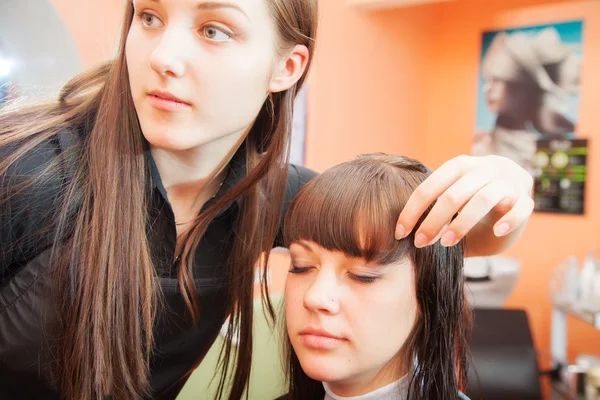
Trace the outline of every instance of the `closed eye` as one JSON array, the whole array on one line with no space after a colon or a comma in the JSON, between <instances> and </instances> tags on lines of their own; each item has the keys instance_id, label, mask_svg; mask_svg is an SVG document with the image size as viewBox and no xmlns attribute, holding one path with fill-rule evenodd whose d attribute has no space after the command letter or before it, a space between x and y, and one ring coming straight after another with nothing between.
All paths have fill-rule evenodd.
<instances>
[{"instance_id":1,"label":"closed eye","mask_svg":"<svg viewBox=\"0 0 600 400\"><path fill-rule=\"evenodd\" d=\"M349 273L348 275L351 279L361 283L368 284L374 283L374 282L381 277L377 276L373 276L357 275Z\"/></svg>"},{"instance_id":2,"label":"closed eye","mask_svg":"<svg viewBox=\"0 0 600 400\"><path fill-rule=\"evenodd\" d=\"M290 273L297 274L301 274L306 272L310 270L313 267L300 267L293 265L292 266L288 272Z\"/></svg>"}]
</instances>

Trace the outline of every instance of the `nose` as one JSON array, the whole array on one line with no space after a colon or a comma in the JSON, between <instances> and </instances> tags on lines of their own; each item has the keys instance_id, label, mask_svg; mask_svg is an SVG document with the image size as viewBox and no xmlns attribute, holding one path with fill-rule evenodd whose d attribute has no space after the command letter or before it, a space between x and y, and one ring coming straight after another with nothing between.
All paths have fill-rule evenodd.
<instances>
[{"instance_id":1,"label":"nose","mask_svg":"<svg viewBox=\"0 0 600 400\"><path fill-rule=\"evenodd\" d=\"M487 80L486 80L483 86L483 90L484 94L489 95L492 89L492 85L491 81Z\"/></svg>"},{"instance_id":2,"label":"nose","mask_svg":"<svg viewBox=\"0 0 600 400\"><path fill-rule=\"evenodd\" d=\"M186 70L186 53L189 53L189 49L186 45L187 37L190 33L181 28L173 27L165 30L158 44L152 53L150 59L150 65L153 70L162 76L167 76L173 78L177 78L183 76Z\"/></svg>"},{"instance_id":3,"label":"nose","mask_svg":"<svg viewBox=\"0 0 600 400\"><path fill-rule=\"evenodd\" d=\"M334 270L321 267L315 276L307 291L306 291L303 299L305 308L313 312L317 312L329 314L335 314L339 312L340 306L338 283Z\"/></svg>"},{"instance_id":4,"label":"nose","mask_svg":"<svg viewBox=\"0 0 600 400\"><path fill-rule=\"evenodd\" d=\"M486 79L484 83L483 88L485 94L488 95L494 94L498 89L498 87L501 81L497 78L495 77L491 77L487 79Z\"/></svg>"}]
</instances>

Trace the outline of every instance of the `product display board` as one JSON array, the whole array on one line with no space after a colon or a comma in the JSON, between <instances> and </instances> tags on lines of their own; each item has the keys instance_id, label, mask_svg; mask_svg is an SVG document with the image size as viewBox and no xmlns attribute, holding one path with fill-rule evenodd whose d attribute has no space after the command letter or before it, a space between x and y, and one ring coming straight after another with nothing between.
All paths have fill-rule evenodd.
<instances>
[{"instance_id":1,"label":"product display board","mask_svg":"<svg viewBox=\"0 0 600 400\"><path fill-rule=\"evenodd\" d=\"M570 214L584 214L585 186L587 171L588 139L574 139L572 140L538 140L536 153L533 161L535 184L535 210L541 212L548 212Z\"/></svg>"}]
</instances>

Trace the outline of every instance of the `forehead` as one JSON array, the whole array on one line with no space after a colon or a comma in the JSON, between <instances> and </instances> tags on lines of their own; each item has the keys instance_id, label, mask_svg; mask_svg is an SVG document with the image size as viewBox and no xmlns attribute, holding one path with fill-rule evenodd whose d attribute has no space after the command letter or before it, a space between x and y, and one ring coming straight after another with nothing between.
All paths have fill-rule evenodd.
<instances>
[{"instance_id":1,"label":"forehead","mask_svg":"<svg viewBox=\"0 0 600 400\"><path fill-rule=\"evenodd\" d=\"M159 5L166 8L191 8L200 11L217 11L236 12L241 13L248 17L263 15L266 11L270 10L266 7L269 0L131 0L134 5L143 3L150 4Z\"/></svg>"}]
</instances>

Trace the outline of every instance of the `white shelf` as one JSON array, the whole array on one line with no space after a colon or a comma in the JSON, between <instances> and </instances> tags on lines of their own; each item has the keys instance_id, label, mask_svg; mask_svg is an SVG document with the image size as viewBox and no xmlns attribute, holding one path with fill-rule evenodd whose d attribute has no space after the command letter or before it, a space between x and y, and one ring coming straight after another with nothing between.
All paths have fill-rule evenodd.
<instances>
[{"instance_id":1,"label":"white shelf","mask_svg":"<svg viewBox=\"0 0 600 400\"><path fill-rule=\"evenodd\" d=\"M567 326L567 316L571 316L589 324L600 331L600 313L596 313L587 311L569 304L555 302L553 305L551 328L551 352L554 363L562 364L563 366L568 364L567 354L568 331Z\"/></svg>"},{"instance_id":2,"label":"white shelf","mask_svg":"<svg viewBox=\"0 0 600 400\"><path fill-rule=\"evenodd\" d=\"M553 305L555 308L565 313L591 325L596 329L600 330L600 313L596 311L596 313L580 309L567 304L562 304L558 303Z\"/></svg>"}]
</instances>

